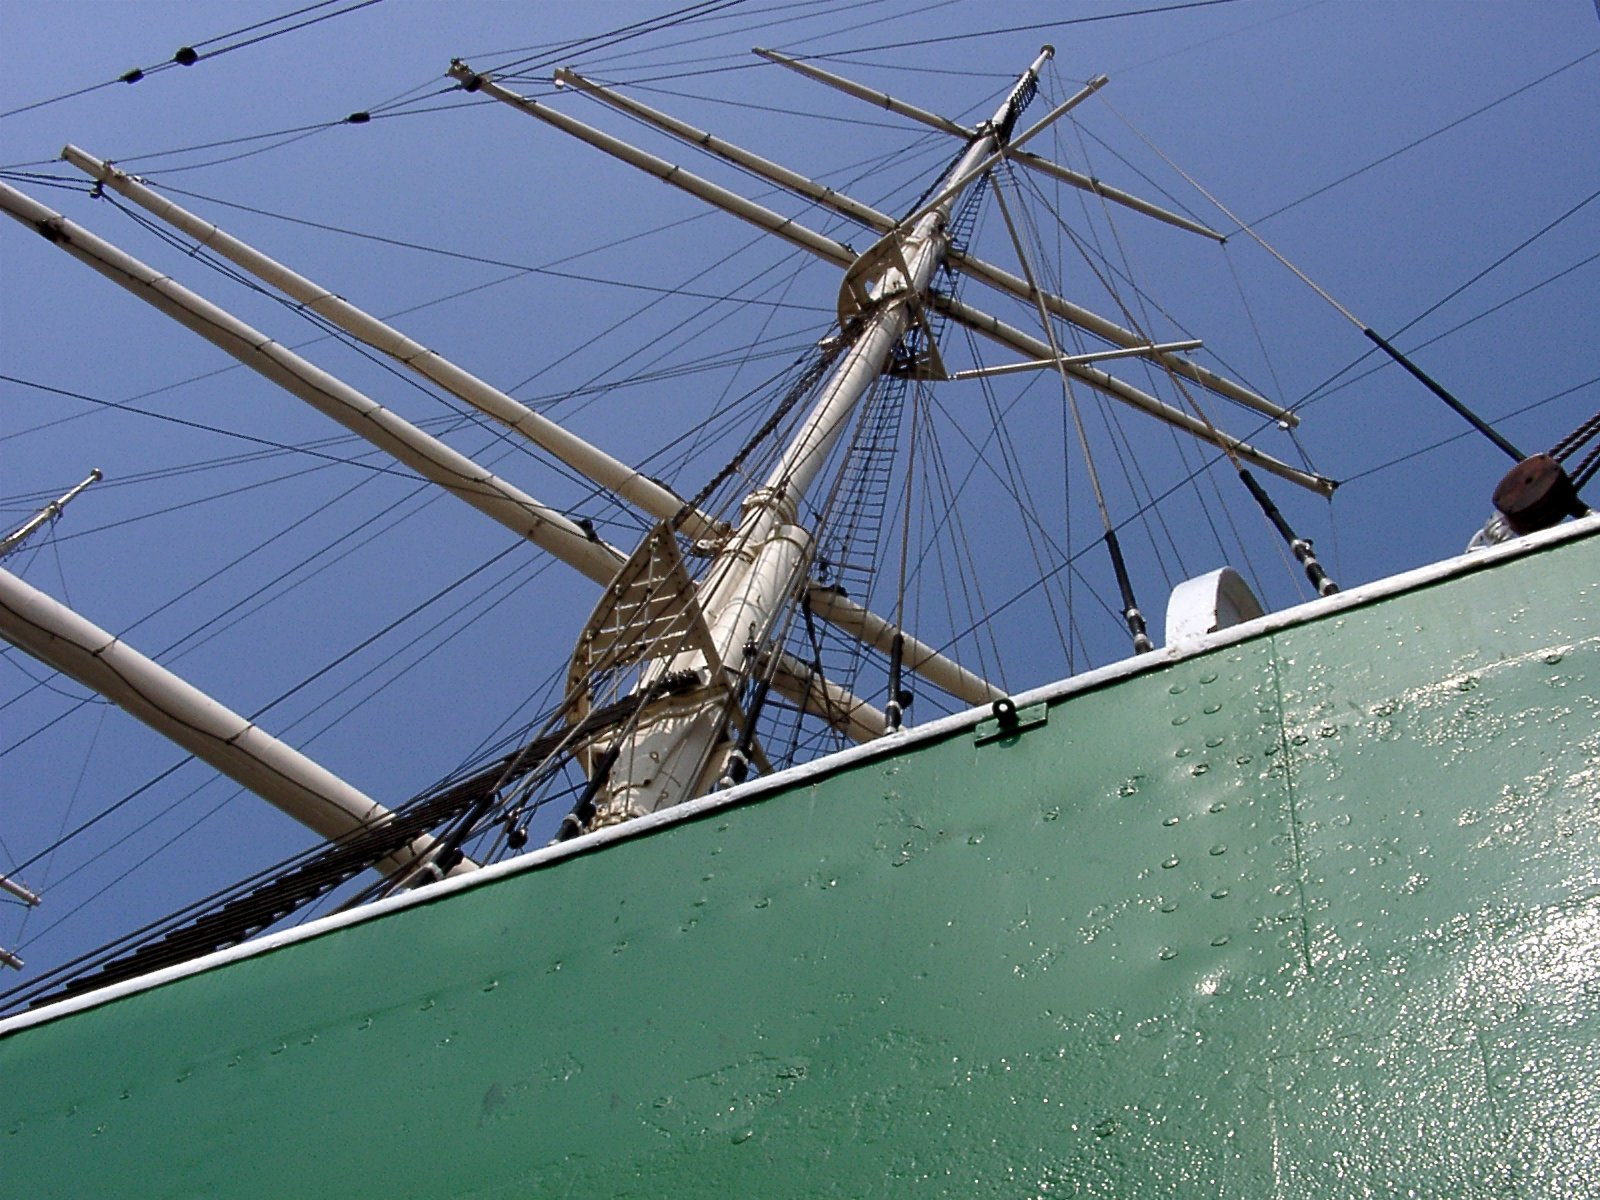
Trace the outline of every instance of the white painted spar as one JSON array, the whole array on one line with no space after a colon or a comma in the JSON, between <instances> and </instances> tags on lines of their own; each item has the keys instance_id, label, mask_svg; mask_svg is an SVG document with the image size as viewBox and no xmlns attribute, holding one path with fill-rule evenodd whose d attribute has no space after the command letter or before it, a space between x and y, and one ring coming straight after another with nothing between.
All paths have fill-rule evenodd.
<instances>
[{"instance_id":1,"label":"white painted spar","mask_svg":"<svg viewBox=\"0 0 1600 1200\"><path fill-rule=\"evenodd\" d=\"M1041 297L1051 314L1093 335L1124 349L1140 352L1162 366L1218 394L1293 426L1299 423L1298 416L1246 387L1179 355L1162 352L1147 352L1151 340L1146 335L1126 328L1053 292L1044 292ZM1017 299L1031 302L1032 296L1024 279L991 263L958 252L951 255L951 265L959 272Z\"/></svg>"},{"instance_id":2,"label":"white painted spar","mask_svg":"<svg viewBox=\"0 0 1600 1200\"><path fill-rule=\"evenodd\" d=\"M772 689L793 702L805 713L818 717L858 745L882 738L888 731L888 721L883 711L861 699L840 685L818 674L807 664L792 654L781 652L776 657L770 672Z\"/></svg>"},{"instance_id":3,"label":"white painted spar","mask_svg":"<svg viewBox=\"0 0 1600 1200\"><path fill-rule=\"evenodd\" d=\"M597 582L608 584L625 557L616 550L593 538L574 522L538 501L252 327L92 233L8 185L0 184L0 210L29 226L62 249L422 475Z\"/></svg>"},{"instance_id":4,"label":"white painted spar","mask_svg":"<svg viewBox=\"0 0 1600 1200\"><path fill-rule=\"evenodd\" d=\"M469 89L498 100L519 111L547 123L607 153L825 259L841 266L849 266L856 256L849 247L681 168L676 164L632 146L555 109L522 96L477 73L464 63L456 62L448 73Z\"/></svg>"},{"instance_id":5,"label":"white painted spar","mask_svg":"<svg viewBox=\"0 0 1600 1200\"><path fill-rule=\"evenodd\" d=\"M705 150L764 179L852 219L882 236L903 222L790 169L564 68L555 73L555 83L581 92L685 142ZM1053 314L1125 350L1145 356L1209 390L1295 426L1299 417L1249 389L1163 347L1151 347L1149 338L1052 293L1045 293L1045 303ZM952 267L994 289L1023 300L1031 299L1025 282L1013 273L952 247L948 257ZM1139 210L1160 218L1165 211L1141 201Z\"/></svg>"},{"instance_id":6,"label":"white painted spar","mask_svg":"<svg viewBox=\"0 0 1600 1200\"><path fill-rule=\"evenodd\" d=\"M766 231L839 266L851 267L858 257L850 247L682 168L536 101L522 97L458 61L448 72L466 87L499 100ZM1218 447L1226 447L1263 469L1323 495L1332 494L1332 482L1296 469L1129 384L1091 366L1073 364L1066 369L1084 384ZM930 302L951 319L1033 359L1050 355L1045 343L966 303L938 294ZM1121 327L1052 293L1044 301L1053 313L1119 346L1148 346L1149 338ZM1252 407L1282 411L1254 393L1183 359L1161 364ZM951 265L998 289L1024 299L1032 299L1025 281L995 266L946 251ZM960 162L971 165L970 149ZM916 242L914 231L901 240ZM1292 413L1281 418L1294 422Z\"/></svg>"},{"instance_id":7,"label":"white painted spar","mask_svg":"<svg viewBox=\"0 0 1600 1200\"><path fill-rule=\"evenodd\" d=\"M47 523L60 517L67 505L90 486L102 478L102 472L95 467L86 478L46 506L17 529L0 540L0 560L17 549L37 530Z\"/></svg>"},{"instance_id":8,"label":"white painted spar","mask_svg":"<svg viewBox=\"0 0 1600 1200\"><path fill-rule=\"evenodd\" d=\"M70 144L61 155L69 163L334 324L530 440L573 469L658 520L674 520L684 508L684 501L671 491L375 317L161 195L140 180ZM716 521L695 509L682 514L681 529L691 537L710 539L726 531Z\"/></svg>"},{"instance_id":9,"label":"white painted spar","mask_svg":"<svg viewBox=\"0 0 1600 1200\"><path fill-rule=\"evenodd\" d=\"M685 142L698 147L795 193L824 205L881 234L889 231L896 224L892 217L782 165L680 120L613 89L599 84L568 68L560 68L553 75L556 84L585 94Z\"/></svg>"},{"instance_id":10,"label":"white painted spar","mask_svg":"<svg viewBox=\"0 0 1600 1200\"><path fill-rule=\"evenodd\" d=\"M823 70L810 63L784 55L776 51L757 47L752 50L756 55L848 94L938 130L966 139L974 138L978 131L959 124L938 114L925 110L877 90Z\"/></svg>"},{"instance_id":11,"label":"white painted spar","mask_svg":"<svg viewBox=\"0 0 1600 1200\"><path fill-rule=\"evenodd\" d=\"M1050 51L1045 48L997 110L994 119L944 176L945 199L905 228L898 227L849 267L842 292L841 311L848 297L859 316L844 332L849 342L813 400L809 411L761 485L745 499L738 531L721 550L702 587L700 603L711 631L712 655L696 651L651 665L647 677L695 670L706 684L715 684L719 664L736 664L771 644L785 608L797 598L811 553L810 536L796 524L801 502L816 481L868 391L885 372L894 349L919 318L935 273L949 251L949 215L962 189L948 186L954 180L973 181L975 167L999 146L1001 122L1013 122ZM725 772L717 754L733 750L727 735L727 699L715 692L697 701L677 697L645 707L635 729L621 739L596 809L598 823L610 823L677 805L703 792ZM684 173L660 169L668 164L620 143L609 150L681 187ZM451 74L520 108L529 105L457 63ZM584 127L584 139L607 148L591 134L614 144L615 140Z\"/></svg>"},{"instance_id":12,"label":"white painted spar","mask_svg":"<svg viewBox=\"0 0 1600 1200\"><path fill-rule=\"evenodd\" d=\"M1003 364L953 372L946 376L947 381L958 381L1005 375L1066 366L1078 365L1142 355L1152 351L1198 348L1202 343L1197 338L1182 341L1061 356L1056 360L1045 359Z\"/></svg>"},{"instance_id":13,"label":"white painted spar","mask_svg":"<svg viewBox=\"0 0 1600 1200\"><path fill-rule=\"evenodd\" d=\"M41 903L41 897L24 886L0 873L0 889L20 900L28 907L35 907Z\"/></svg>"},{"instance_id":14,"label":"white painted spar","mask_svg":"<svg viewBox=\"0 0 1600 1200\"><path fill-rule=\"evenodd\" d=\"M1160 221L1221 243L1226 241L1225 235L1203 224L1151 203L1097 179L1072 170L1031 152L1021 151L1013 157L1017 163Z\"/></svg>"},{"instance_id":15,"label":"white painted spar","mask_svg":"<svg viewBox=\"0 0 1600 1200\"><path fill-rule=\"evenodd\" d=\"M1236 455L1270 473L1323 496L1331 495L1336 485L1331 479L1295 468L1245 442L1212 427L1187 412L1170 405L1090 365L1080 364L1066 367L1073 376L1109 396L1172 425L1198 439L1218 447L1232 450ZM1020 353L1029 360L1058 361L1047 342L979 310L954 297L934 295L932 306L956 321ZM1024 295L1029 295L1023 280Z\"/></svg>"},{"instance_id":16,"label":"white painted spar","mask_svg":"<svg viewBox=\"0 0 1600 1200\"><path fill-rule=\"evenodd\" d=\"M324 837L336 838L390 819L393 813L358 789L69 608L6 571L0 569L0 636L54 669L101 694L139 720ZM377 864L388 875L410 867L434 842L425 835L412 842L410 848Z\"/></svg>"},{"instance_id":17,"label":"white painted spar","mask_svg":"<svg viewBox=\"0 0 1600 1200\"><path fill-rule=\"evenodd\" d=\"M816 81L954 136L969 138L976 136L977 131L864 85L771 50L756 48L754 53L776 64L784 66ZM1022 151L1014 155L1017 162L1161 221L1220 242L1226 241L1224 235L1200 223L1056 164L1030 152Z\"/></svg>"},{"instance_id":18,"label":"white painted spar","mask_svg":"<svg viewBox=\"0 0 1600 1200\"><path fill-rule=\"evenodd\" d=\"M841 592L828 587L812 586L807 595L815 615L886 655L891 654L897 635L902 639L902 665L963 702L973 705L987 703L1006 695L1004 690L942 655L936 649L899 629L895 624L856 604Z\"/></svg>"},{"instance_id":19,"label":"white painted spar","mask_svg":"<svg viewBox=\"0 0 1600 1200\"><path fill-rule=\"evenodd\" d=\"M998 143L986 157L971 163L961 175L956 176L901 224L908 227L913 225L925 215L941 207L1005 158L1013 146L1018 149L1091 96L1109 81L1108 76L1100 75L1053 109L1025 132L1016 135L1008 142Z\"/></svg>"}]
</instances>

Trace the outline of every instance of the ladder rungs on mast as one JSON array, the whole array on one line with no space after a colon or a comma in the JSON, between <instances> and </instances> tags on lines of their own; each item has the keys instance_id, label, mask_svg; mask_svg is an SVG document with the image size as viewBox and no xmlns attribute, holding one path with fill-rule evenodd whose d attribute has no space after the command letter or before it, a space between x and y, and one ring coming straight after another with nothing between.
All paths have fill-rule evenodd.
<instances>
[{"instance_id":1,"label":"ladder rungs on mast","mask_svg":"<svg viewBox=\"0 0 1600 1200\"><path fill-rule=\"evenodd\" d=\"M807 714L818 717L858 744L875 740L888 733L888 721L881 710L857 697L841 686L823 677L798 658L786 652L781 652L772 668L772 688Z\"/></svg>"}]
</instances>

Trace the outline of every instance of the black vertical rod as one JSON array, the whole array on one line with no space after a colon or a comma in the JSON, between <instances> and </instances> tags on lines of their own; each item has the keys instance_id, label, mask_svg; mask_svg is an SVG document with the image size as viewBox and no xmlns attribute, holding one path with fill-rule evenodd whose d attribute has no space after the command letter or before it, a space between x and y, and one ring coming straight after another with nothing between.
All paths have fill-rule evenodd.
<instances>
[{"instance_id":1,"label":"black vertical rod","mask_svg":"<svg viewBox=\"0 0 1600 1200\"><path fill-rule=\"evenodd\" d=\"M1136 603L1130 579L1115 530L1108 525L1104 535L1104 540L1110 554L1124 609L1124 617L1133 640L1135 653L1144 653L1155 649L1147 633L1145 620Z\"/></svg>"},{"instance_id":2,"label":"black vertical rod","mask_svg":"<svg viewBox=\"0 0 1600 1200\"><path fill-rule=\"evenodd\" d=\"M886 727L888 732L898 731L902 726L903 708L901 701L904 635L897 632L892 641L889 662L889 697L885 707Z\"/></svg>"},{"instance_id":3,"label":"black vertical rod","mask_svg":"<svg viewBox=\"0 0 1600 1200\"><path fill-rule=\"evenodd\" d=\"M1303 567L1308 578L1320 596L1332 595L1339 590L1333 580L1328 576L1315 556L1310 541L1298 537L1275 504L1247 468L1239 468L1239 476L1268 519L1273 524Z\"/></svg>"},{"instance_id":4,"label":"black vertical rod","mask_svg":"<svg viewBox=\"0 0 1600 1200\"><path fill-rule=\"evenodd\" d=\"M744 781L748 776L757 723L767 698L770 686L768 679L761 679L754 684L746 708L739 740L734 749L729 753L724 771L717 784L719 789L731 788Z\"/></svg>"},{"instance_id":5,"label":"black vertical rod","mask_svg":"<svg viewBox=\"0 0 1600 1200\"><path fill-rule=\"evenodd\" d=\"M595 800L606 781L620 754L620 742L614 744L602 753L580 799L563 819L553 840L558 841L568 840L585 832L596 811Z\"/></svg>"},{"instance_id":6,"label":"black vertical rod","mask_svg":"<svg viewBox=\"0 0 1600 1200\"><path fill-rule=\"evenodd\" d=\"M1370 327L1362 326L1364 335L1505 453L1518 463L1528 457L1458 400L1447 390L1433 379Z\"/></svg>"}]
</instances>

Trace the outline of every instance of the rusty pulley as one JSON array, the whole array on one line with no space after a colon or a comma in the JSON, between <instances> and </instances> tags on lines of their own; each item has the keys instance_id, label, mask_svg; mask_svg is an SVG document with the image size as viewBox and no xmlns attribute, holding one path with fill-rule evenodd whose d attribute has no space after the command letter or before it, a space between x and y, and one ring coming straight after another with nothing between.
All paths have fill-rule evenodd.
<instances>
[{"instance_id":1,"label":"rusty pulley","mask_svg":"<svg viewBox=\"0 0 1600 1200\"><path fill-rule=\"evenodd\" d=\"M1517 534L1525 534L1551 527L1570 514L1580 514L1583 510L1572 480L1561 463L1549 454L1536 454L1521 461L1502 479L1492 495L1493 505Z\"/></svg>"}]
</instances>

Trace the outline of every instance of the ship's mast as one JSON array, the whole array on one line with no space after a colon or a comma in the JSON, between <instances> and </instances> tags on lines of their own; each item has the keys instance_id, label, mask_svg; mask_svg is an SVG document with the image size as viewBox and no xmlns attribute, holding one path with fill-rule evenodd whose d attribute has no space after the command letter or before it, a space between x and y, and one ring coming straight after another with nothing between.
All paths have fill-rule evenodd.
<instances>
[{"instance_id":1,"label":"ship's mast","mask_svg":"<svg viewBox=\"0 0 1600 1200\"><path fill-rule=\"evenodd\" d=\"M691 501L561 429L499 390L101 160L68 146L67 160L276 289L519 433L660 523L629 556L250 327L39 203L0 183L0 209L493 518L604 586L606 591L578 642L560 707L568 732L563 744L589 775L575 827L611 823L682 802L743 774L748 761L770 770L753 733L768 689L858 742L899 728L899 671L913 671L967 704L992 702L1003 691L837 591L810 581L814 534L800 523L801 509L881 376L914 360L918 377L952 380L1049 367L1299 485L1327 495L1332 482L1272 458L1216 429L1203 415L1176 408L1097 369L1099 359L1131 356L1288 424L1294 414L1183 357L1193 342L1159 344L951 245L951 214L1004 156L1193 232L1218 237L1213 231L1021 153L1021 147L1107 82L1099 75L1026 131L1013 132L1053 51L1045 46L989 120L970 129L769 51L764 57L961 137L964 151L910 213L899 219L565 70L557 80L858 223L879 239L864 253L506 87L457 60L448 72L465 90L496 98L846 270L838 302L838 328L779 410L807 396L811 407L732 527ZM793 619L802 610L889 656L890 702L881 712L783 650ZM1034 306L1042 321L1063 320L1113 348L1075 356L931 288L942 265ZM938 356L929 314L943 315L1023 355L1025 361L948 374ZM630 709L623 725L585 726L590 709L607 689ZM693 573L682 559L686 542L709 564Z\"/></svg>"},{"instance_id":2,"label":"ship's mast","mask_svg":"<svg viewBox=\"0 0 1600 1200\"><path fill-rule=\"evenodd\" d=\"M948 227L952 210L995 153L1005 145L1022 110L1037 90L1038 73L1054 51L1046 46L933 191L938 202L924 206L860 257L846 273L844 289L860 308L842 331L847 344L799 429L761 486L745 497L737 531L719 550L693 597L708 636L701 647L654 660L641 672L641 690L667 679L692 679L693 686L648 700L631 730L611 745L588 755L593 782L594 825L612 823L675 804L708 790L722 774L729 749L729 691L740 671L751 671L772 652L783 613L804 585L812 552L811 534L798 523L800 506L869 389L884 372L899 341L924 317L934 276L951 248Z\"/></svg>"}]
</instances>

